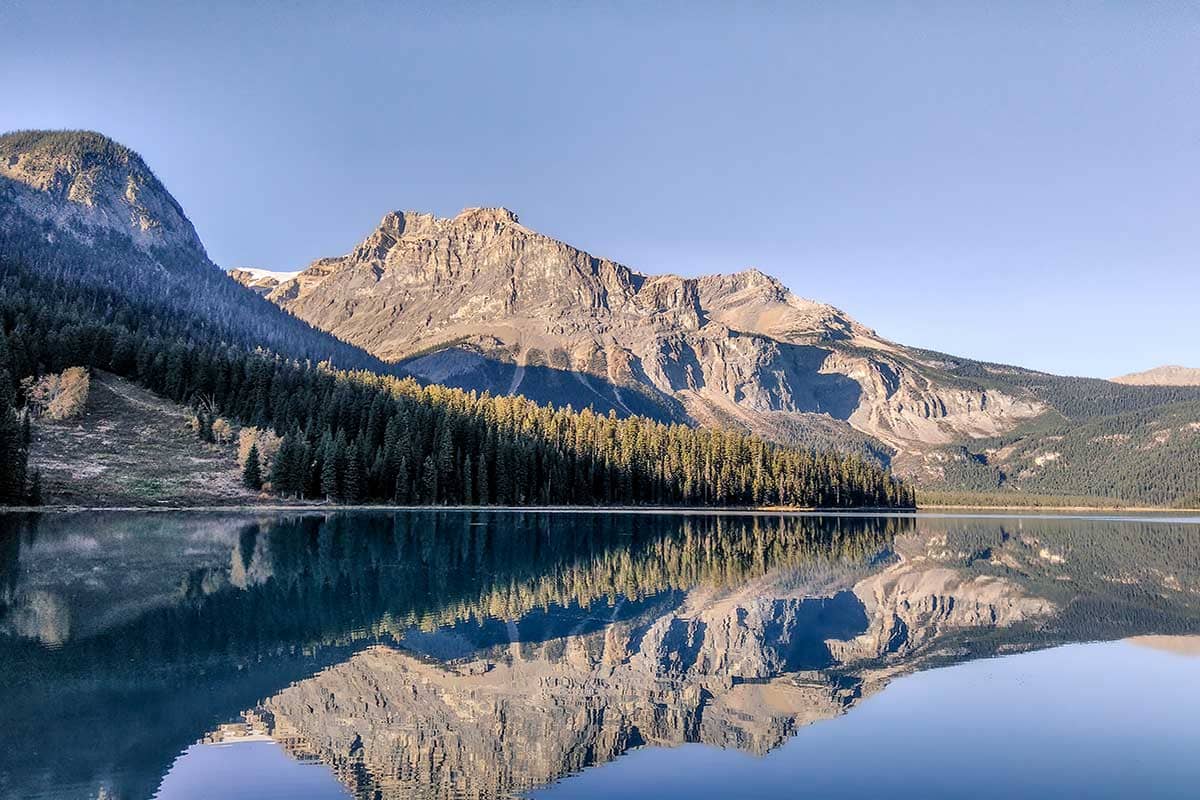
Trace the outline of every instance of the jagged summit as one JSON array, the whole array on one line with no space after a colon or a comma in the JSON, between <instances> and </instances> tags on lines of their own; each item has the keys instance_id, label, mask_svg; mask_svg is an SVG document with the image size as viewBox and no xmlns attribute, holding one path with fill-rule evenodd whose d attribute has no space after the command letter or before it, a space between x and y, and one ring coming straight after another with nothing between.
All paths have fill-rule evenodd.
<instances>
[{"instance_id":1,"label":"jagged summit","mask_svg":"<svg viewBox=\"0 0 1200 800\"><path fill-rule=\"evenodd\" d=\"M85 241L110 232L130 237L138 248L185 247L205 258L203 245L183 210L137 153L101 134L90 131L65 131L31 130L0 135L0 191L36 222L69 227Z\"/></svg>"},{"instance_id":2,"label":"jagged summit","mask_svg":"<svg viewBox=\"0 0 1200 800\"><path fill-rule=\"evenodd\" d=\"M489 223L500 224L514 223L519 225L519 219L517 214L511 210L503 207L470 207L462 210L453 220L458 221L485 224Z\"/></svg>"},{"instance_id":3,"label":"jagged summit","mask_svg":"<svg viewBox=\"0 0 1200 800\"><path fill-rule=\"evenodd\" d=\"M303 320L431 381L498 393L522 393L541 401L704 424L734 424L775 436L783 415L823 414L890 442L950 441L963 435L991 435L1044 410L1041 404L973 386L965 389L925 379L924 368L903 348L885 340L837 308L801 297L758 268L697 278L640 272L614 261L593 255L522 225L514 211L502 208L469 208L450 218L414 211L393 211L347 256L320 259L266 296Z\"/></svg>"}]
</instances>

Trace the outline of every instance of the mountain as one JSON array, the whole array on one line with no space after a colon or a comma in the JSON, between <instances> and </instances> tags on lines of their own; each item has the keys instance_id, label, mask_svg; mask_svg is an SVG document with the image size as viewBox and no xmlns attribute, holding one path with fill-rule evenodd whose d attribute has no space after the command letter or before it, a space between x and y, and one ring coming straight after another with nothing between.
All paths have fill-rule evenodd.
<instances>
[{"instance_id":1,"label":"mountain","mask_svg":"<svg viewBox=\"0 0 1200 800\"><path fill-rule=\"evenodd\" d=\"M523 393L537 399L704 424L735 424L777 438L791 425L853 428L895 448L995 435L1048 410L1032 393L945 374L935 357L892 343L832 306L798 297L775 279L757 270L697 278L643 274L525 228L508 209L476 208L447 219L414 212L391 212L359 246L343 257L322 259L267 295L291 313L431 381L496 393Z\"/></svg>"},{"instance_id":2,"label":"mountain","mask_svg":"<svg viewBox=\"0 0 1200 800\"><path fill-rule=\"evenodd\" d=\"M1141 372L1133 373L1111 379L1117 383L1131 385L1160 386L1200 386L1200 368L1191 368L1175 365L1164 365Z\"/></svg>"},{"instance_id":3,"label":"mountain","mask_svg":"<svg viewBox=\"0 0 1200 800\"><path fill-rule=\"evenodd\" d=\"M263 468L275 497L332 501L486 505L572 504L913 506L913 493L883 468L856 455L783 447L737 432L662 425L641 417L619 419L449 389L387 374L401 369L312 327L235 281L211 262L173 199L134 153L92 133L22 133L1 137L0 152L7 166L0 193L0 450L0 503L45 502L38 470L58 467L40 443L55 432L30 420L29 392L13 384L73 367L111 372L182 406L179 416L192 419L195 448L270 429L282 440ZM196 485L186 459L128 487L143 503L167 499L161 489ZM160 443L142 434L139 456L152 453ZM121 457L102 441L103 461Z\"/></svg>"},{"instance_id":4,"label":"mountain","mask_svg":"<svg viewBox=\"0 0 1200 800\"><path fill-rule=\"evenodd\" d=\"M390 213L350 254L317 260L298 273L240 269L227 274L213 264L181 207L135 152L96 133L34 131L0 135L0 266L17 263L75 296L72 307L119 324L112 297L136 306L123 314L156 321L143 334L179 336L183 324L188 341L270 351L301 362L329 361L342 368L413 376L423 382L500 395L521 394L542 403L693 425L741 429L778 443L864 454L931 490L1088 495L1126 501L1180 504L1197 495L1190 467L1194 423L1200 423L1200 386L1131 386L1109 381L1057 376L1006 365L981 362L893 343L833 306L800 297L774 278L754 269L697 278L643 273L533 231L506 209L473 207L449 219L411 211ZM26 285L50 306L60 290ZM1125 468L1138 479L1097 479ZM1053 446L1064 437L1076 444L1064 449ZM36 358L22 374L38 371Z\"/></svg>"},{"instance_id":5,"label":"mountain","mask_svg":"<svg viewBox=\"0 0 1200 800\"><path fill-rule=\"evenodd\" d=\"M1185 454L1192 423L1200 423L1200 403L1200 388L1125 385L1094 379L1064 377L914 348L889 341L835 307L798 296L776 279L757 270L695 278L645 274L535 232L505 208L471 208L449 219L411 211L388 213L372 233L345 256L319 259L266 296L298 317L428 381L497 394L524 394L539 401L696 424L740 427L777 441L867 452L930 489L1090 495L1143 502L1178 502L1199 489L1187 477L1187 465L1161 450L1160 426L1175 425ZM1092 438L1124 433L1132 413L1149 433L1144 449L1122 448L1117 435L1100 454L1116 470L1144 456L1156 476L1153 485L1136 480L1098 480L1086 441L1067 449L1051 446L1068 432L1091 431ZM1061 458L1052 469L1043 469L1047 459ZM1006 458L1018 450L1029 458ZM1147 467L1130 470L1144 478Z\"/></svg>"},{"instance_id":6,"label":"mountain","mask_svg":"<svg viewBox=\"0 0 1200 800\"><path fill-rule=\"evenodd\" d=\"M0 260L25 264L65 285L111 290L137 302L159 304L180 317L199 320L209 338L249 348L266 347L285 356L314 362L328 360L345 367L392 371L383 362L291 316L241 286L213 263L181 207L136 152L98 133L83 131L21 131L0 136Z\"/></svg>"},{"instance_id":7,"label":"mountain","mask_svg":"<svg viewBox=\"0 0 1200 800\"><path fill-rule=\"evenodd\" d=\"M229 276L237 282L261 295L267 295L282 283L295 277L299 273L293 272L279 272L243 267L229 270Z\"/></svg>"}]
</instances>

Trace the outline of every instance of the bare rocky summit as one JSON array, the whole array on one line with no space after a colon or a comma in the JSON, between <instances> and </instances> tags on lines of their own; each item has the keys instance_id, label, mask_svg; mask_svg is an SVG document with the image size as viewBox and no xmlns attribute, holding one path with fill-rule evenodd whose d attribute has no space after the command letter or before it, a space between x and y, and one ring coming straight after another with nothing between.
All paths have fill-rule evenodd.
<instances>
[{"instance_id":1,"label":"bare rocky summit","mask_svg":"<svg viewBox=\"0 0 1200 800\"><path fill-rule=\"evenodd\" d=\"M181 208L136 152L98 134L80 131L25 131L0 136L0 195L39 223L67 230L87 243L108 234L130 237L138 248L184 248L204 257L204 246Z\"/></svg>"},{"instance_id":2,"label":"bare rocky summit","mask_svg":"<svg viewBox=\"0 0 1200 800\"><path fill-rule=\"evenodd\" d=\"M1121 376L1111 379L1115 382L1128 385L1155 386L1200 386L1200 368L1191 368L1175 365L1164 365L1144 371Z\"/></svg>"},{"instance_id":3,"label":"bare rocky summit","mask_svg":"<svg viewBox=\"0 0 1200 800\"><path fill-rule=\"evenodd\" d=\"M811 427L813 415L838 422L897 447L946 443L965 437L993 436L1047 410L1035 397L945 375L924 355L886 340L835 307L799 297L774 278L755 269L697 278L644 274L543 235L521 224L516 214L504 208L470 208L449 219L412 211L392 212L348 255L322 259L269 292L268 297L304 320L430 381L497 393L521 393L543 401L705 424L732 424L780 439L790 424Z\"/></svg>"}]
</instances>

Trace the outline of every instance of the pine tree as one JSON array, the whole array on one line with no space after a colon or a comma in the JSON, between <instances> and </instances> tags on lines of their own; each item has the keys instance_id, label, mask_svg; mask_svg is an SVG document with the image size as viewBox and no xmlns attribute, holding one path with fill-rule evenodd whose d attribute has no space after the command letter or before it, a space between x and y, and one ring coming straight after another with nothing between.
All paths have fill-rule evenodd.
<instances>
[{"instance_id":1,"label":"pine tree","mask_svg":"<svg viewBox=\"0 0 1200 800\"><path fill-rule=\"evenodd\" d=\"M327 431L323 437L322 448L324 452L320 482L321 491L329 501L339 501L342 496L338 468L339 462L343 457L339 457L338 446L340 440L335 440Z\"/></svg>"},{"instance_id":2,"label":"pine tree","mask_svg":"<svg viewBox=\"0 0 1200 800\"><path fill-rule=\"evenodd\" d=\"M477 501L479 505L489 505L491 501L489 490L488 475L488 465L485 453L481 453L478 465L478 474L476 484Z\"/></svg>"},{"instance_id":3,"label":"pine tree","mask_svg":"<svg viewBox=\"0 0 1200 800\"><path fill-rule=\"evenodd\" d=\"M351 503L361 503L364 498L364 483L359 452L359 447L351 446L346 458L346 468L344 480L343 492L345 501Z\"/></svg>"},{"instance_id":4,"label":"pine tree","mask_svg":"<svg viewBox=\"0 0 1200 800\"><path fill-rule=\"evenodd\" d=\"M0 404L0 505L14 505L22 503L25 498L25 476L28 451L24 446L20 425L12 408Z\"/></svg>"},{"instance_id":5,"label":"pine tree","mask_svg":"<svg viewBox=\"0 0 1200 800\"><path fill-rule=\"evenodd\" d=\"M427 456L424 462L422 472L422 482L423 496L421 499L423 504L432 505L437 504L438 500L438 483L437 468L432 456Z\"/></svg>"},{"instance_id":6,"label":"pine tree","mask_svg":"<svg viewBox=\"0 0 1200 800\"><path fill-rule=\"evenodd\" d=\"M464 460L462 472L462 491L461 502L466 505L472 505L476 504L476 500L473 489L473 470L471 457L468 455Z\"/></svg>"},{"instance_id":7,"label":"pine tree","mask_svg":"<svg viewBox=\"0 0 1200 800\"><path fill-rule=\"evenodd\" d=\"M395 483L393 497L393 501L397 504L403 505L411 502L410 486L406 460L401 457Z\"/></svg>"},{"instance_id":8,"label":"pine tree","mask_svg":"<svg viewBox=\"0 0 1200 800\"><path fill-rule=\"evenodd\" d=\"M294 481L295 473L295 436L289 433L280 444L273 463L271 473L271 481L273 490L278 494L288 496L297 492Z\"/></svg>"},{"instance_id":9,"label":"pine tree","mask_svg":"<svg viewBox=\"0 0 1200 800\"><path fill-rule=\"evenodd\" d=\"M256 443L252 445L245 462L242 479L245 486L249 489L256 492L261 490L263 481L262 480L259 449Z\"/></svg>"}]
</instances>

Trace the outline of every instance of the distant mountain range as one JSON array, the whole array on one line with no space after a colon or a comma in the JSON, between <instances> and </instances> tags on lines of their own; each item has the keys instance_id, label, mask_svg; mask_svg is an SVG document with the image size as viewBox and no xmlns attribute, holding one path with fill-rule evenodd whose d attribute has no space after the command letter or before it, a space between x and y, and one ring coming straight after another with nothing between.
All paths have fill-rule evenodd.
<instances>
[{"instance_id":1,"label":"distant mountain range","mask_svg":"<svg viewBox=\"0 0 1200 800\"><path fill-rule=\"evenodd\" d=\"M504 208L473 208L448 219L411 211L389 213L350 254L317 260L299 272L274 273L245 267L226 274L213 266L181 207L133 152L95 133L23 132L0 137L0 233L5 253L19 253L49 270L66 262L90 261L94 279L127 284L130 291L172 296L173 286L190 286L189 303L211 303L230 332L286 355L376 370L408 373L424 381L499 394L523 394L537 401L692 424L740 427L780 442L865 451L930 489L1096 496L1176 504L1200 495L1192 453L1200 450L1200 387L1144 377L1149 386L1065 377L942 354L893 343L832 306L800 297L769 275L754 269L697 278L646 274L535 232Z\"/></svg>"},{"instance_id":2,"label":"distant mountain range","mask_svg":"<svg viewBox=\"0 0 1200 800\"><path fill-rule=\"evenodd\" d=\"M1175 365L1165 365L1141 372L1133 373L1113 378L1114 382L1130 385L1165 386L1200 386L1200 368L1191 368Z\"/></svg>"}]
</instances>

